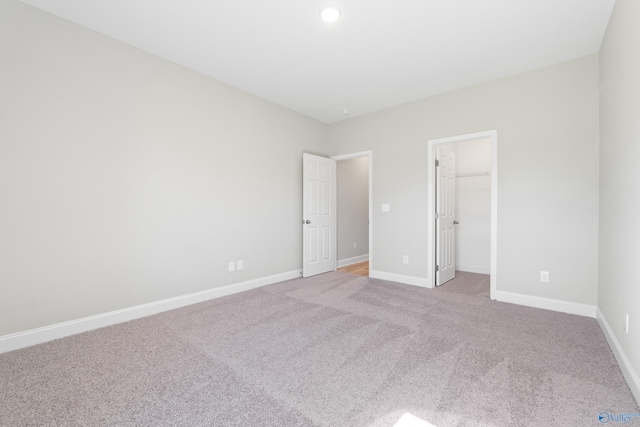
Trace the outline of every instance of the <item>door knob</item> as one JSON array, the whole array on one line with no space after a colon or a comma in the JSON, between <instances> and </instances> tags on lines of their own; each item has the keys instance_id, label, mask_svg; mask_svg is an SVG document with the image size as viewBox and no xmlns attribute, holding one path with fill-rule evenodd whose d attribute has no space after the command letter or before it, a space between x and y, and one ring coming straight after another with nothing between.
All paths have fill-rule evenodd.
<instances>
[{"instance_id":1,"label":"door knob","mask_svg":"<svg viewBox=\"0 0 640 427\"><path fill-rule=\"evenodd\" d=\"M453 224L455 225L459 224L459 221L455 220L454 220Z\"/></svg>"},{"instance_id":2,"label":"door knob","mask_svg":"<svg viewBox=\"0 0 640 427\"><path fill-rule=\"evenodd\" d=\"M303 221L303 224L309 224L312 222L309 220L305 220L307 221Z\"/></svg>"}]
</instances>

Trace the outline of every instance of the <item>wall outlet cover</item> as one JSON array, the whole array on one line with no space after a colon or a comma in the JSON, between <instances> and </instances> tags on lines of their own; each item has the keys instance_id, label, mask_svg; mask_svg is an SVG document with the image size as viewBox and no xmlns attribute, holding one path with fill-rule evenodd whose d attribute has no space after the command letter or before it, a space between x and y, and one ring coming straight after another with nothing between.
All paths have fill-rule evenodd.
<instances>
[{"instance_id":1,"label":"wall outlet cover","mask_svg":"<svg viewBox=\"0 0 640 427\"><path fill-rule=\"evenodd\" d=\"M629 332L629 314L627 313L625 313L625 333L628 334Z\"/></svg>"}]
</instances>

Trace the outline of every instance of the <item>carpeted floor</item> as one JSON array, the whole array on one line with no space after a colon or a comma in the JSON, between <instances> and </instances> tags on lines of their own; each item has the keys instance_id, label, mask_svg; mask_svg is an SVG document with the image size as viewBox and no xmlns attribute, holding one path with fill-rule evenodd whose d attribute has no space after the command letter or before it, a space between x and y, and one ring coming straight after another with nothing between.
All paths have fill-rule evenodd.
<instances>
[{"instance_id":1,"label":"carpeted floor","mask_svg":"<svg viewBox=\"0 0 640 427\"><path fill-rule=\"evenodd\" d=\"M0 355L0 425L5 426L332 426L393 426L406 413L437 426L598 426L598 413L640 413L596 320L587 318L489 301L488 276L458 272L458 278L435 291L342 273L334 272L307 279L289 281Z\"/></svg>"}]
</instances>

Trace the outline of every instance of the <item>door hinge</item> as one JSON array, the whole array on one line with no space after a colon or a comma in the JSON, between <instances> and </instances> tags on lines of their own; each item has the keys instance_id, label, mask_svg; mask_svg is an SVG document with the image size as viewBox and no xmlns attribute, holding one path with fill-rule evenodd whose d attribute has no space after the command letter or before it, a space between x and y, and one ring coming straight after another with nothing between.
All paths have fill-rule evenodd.
<instances>
[{"instance_id":1,"label":"door hinge","mask_svg":"<svg viewBox=\"0 0 640 427\"><path fill-rule=\"evenodd\" d=\"M438 161L440 160L435 160L435 166L438 167L440 162Z\"/></svg>"},{"instance_id":2,"label":"door hinge","mask_svg":"<svg viewBox=\"0 0 640 427\"><path fill-rule=\"evenodd\" d=\"M437 273L439 270L439 265L436 265L435 270Z\"/></svg>"}]
</instances>

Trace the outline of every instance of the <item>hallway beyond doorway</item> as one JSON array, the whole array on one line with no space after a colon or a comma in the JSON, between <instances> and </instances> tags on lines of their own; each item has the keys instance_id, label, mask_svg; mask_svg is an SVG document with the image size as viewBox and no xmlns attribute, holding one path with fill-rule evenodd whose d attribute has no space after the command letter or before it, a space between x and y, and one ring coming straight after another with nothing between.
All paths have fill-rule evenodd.
<instances>
[{"instance_id":1,"label":"hallway beyond doorway","mask_svg":"<svg viewBox=\"0 0 640 427\"><path fill-rule=\"evenodd\" d=\"M337 269L337 271L356 275L365 276L369 276L369 260L357 263L345 266Z\"/></svg>"}]
</instances>

